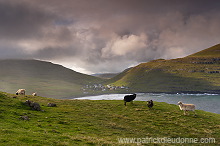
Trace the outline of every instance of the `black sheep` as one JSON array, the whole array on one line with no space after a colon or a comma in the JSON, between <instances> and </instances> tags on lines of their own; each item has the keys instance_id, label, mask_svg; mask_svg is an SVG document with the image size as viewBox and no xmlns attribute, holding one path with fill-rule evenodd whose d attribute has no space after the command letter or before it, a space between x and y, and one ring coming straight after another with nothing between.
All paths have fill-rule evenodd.
<instances>
[{"instance_id":1,"label":"black sheep","mask_svg":"<svg viewBox=\"0 0 220 146\"><path fill-rule=\"evenodd\" d=\"M126 102L132 102L133 104L133 100L136 98L136 94L132 94L134 95L128 95L124 96L124 104L126 107Z\"/></svg>"},{"instance_id":2,"label":"black sheep","mask_svg":"<svg viewBox=\"0 0 220 146\"><path fill-rule=\"evenodd\" d=\"M148 100L150 101L146 101L148 102L147 105L149 108L150 110L154 105L152 100Z\"/></svg>"},{"instance_id":3,"label":"black sheep","mask_svg":"<svg viewBox=\"0 0 220 146\"><path fill-rule=\"evenodd\" d=\"M28 100L26 100L24 104L25 104L30 107L31 107L32 111L33 110L41 111L41 107L40 107L39 103Z\"/></svg>"}]
</instances>

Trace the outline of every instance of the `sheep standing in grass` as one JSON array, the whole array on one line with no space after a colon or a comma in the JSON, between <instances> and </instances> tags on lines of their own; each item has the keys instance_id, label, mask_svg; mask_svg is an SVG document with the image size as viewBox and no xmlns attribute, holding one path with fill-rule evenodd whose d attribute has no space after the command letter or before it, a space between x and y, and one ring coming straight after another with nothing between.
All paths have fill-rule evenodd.
<instances>
[{"instance_id":1,"label":"sheep standing in grass","mask_svg":"<svg viewBox=\"0 0 220 146\"><path fill-rule=\"evenodd\" d=\"M58 106L54 103L48 103L48 105L46 106L50 107L54 107Z\"/></svg>"},{"instance_id":2,"label":"sheep standing in grass","mask_svg":"<svg viewBox=\"0 0 220 146\"><path fill-rule=\"evenodd\" d=\"M32 111L33 110L41 111L41 107L40 107L39 103L28 100L26 100L25 103L27 106L31 107Z\"/></svg>"},{"instance_id":3,"label":"sheep standing in grass","mask_svg":"<svg viewBox=\"0 0 220 146\"><path fill-rule=\"evenodd\" d=\"M37 96L37 93L35 92L31 95L33 96Z\"/></svg>"},{"instance_id":4,"label":"sheep standing in grass","mask_svg":"<svg viewBox=\"0 0 220 146\"><path fill-rule=\"evenodd\" d=\"M16 95L25 95L25 89L19 89L16 93Z\"/></svg>"},{"instance_id":5,"label":"sheep standing in grass","mask_svg":"<svg viewBox=\"0 0 220 146\"><path fill-rule=\"evenodd\" d=\"M124 96L124 104L126 107L126 102L131 102L133 105L133 101L136 97L136 94L131 94L133 95L128 95Z\"/></svg>"},{"instance_id":6,"label":"sheep standing in grass","mask_svg":"<svg viewBox=\"0 0 220 146\"><path fill-rule=\"evenodd\" d=\"M179 100L178 104L180 108L180 110L183 110L184 111L184 115L186 115L186 111L193 111L196 116L195 109L195 105L193 104L184 104L180 101Z\"/></svg>"},{"instance_id":7,"label":"sheep standing in grass","mask_svg":"<svg viewBox=\"0 0 220 146\"><path fill-rule=\"evenodd\" d=\"M148 100L150 101L146 101L148 102L147 105L149 108L150 110L154 105L152 100Z\"/></svg>"}]
</instances>

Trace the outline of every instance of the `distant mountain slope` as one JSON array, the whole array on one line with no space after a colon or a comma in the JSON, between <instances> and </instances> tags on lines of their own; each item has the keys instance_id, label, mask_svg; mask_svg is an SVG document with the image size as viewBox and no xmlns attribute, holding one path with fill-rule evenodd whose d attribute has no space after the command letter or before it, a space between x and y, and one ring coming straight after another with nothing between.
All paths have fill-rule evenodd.
<instances>
[{"instance_id":1,"label":"distant mountain slope","mask_svg":"<svg viewBox=\"0 0 220 146\"><path fill-rule=\"evenodd\" d=\"M113 78L108 81L108 84L112 84L117 86L122 85L129 86L131 91L136 92L170 92L174 93L179 92L203 92L220 93L220 45L217 45L186 57L182 58L167 60L160 59L151 61L146 63L139 64L139 65L131 69L124 72Z\"/></svg>"},{"instance_id":2,"label":"distant mountain slope","mask_svg":"<svg viewBox=\"0 0 220 146\"><path fill-rule=\"evenodd\" d=\"M120 73L101 73L99 74L92 74L92 76L93 76L105 79L109 79L114 77Z\"/></svg>"},{"instance_id":3,"label":"distant mountain slope","mask_svg":"<svg viewBox=\"0 0 220 146\"><path fill-rule=\"evenodd\" d=\"M131 69L133 68L131 67L126 69L120 73L109 73L97 74L93 74L93 76L94 76L106 79L112 79L113 77L115 81L116 80L119 78L117 77L121 78L119 77L122 76L125 72L126 72ZM119 76L116 75L118 75L120 74L121 75ZM114 77L115 77L116 77L115 79Z\"/></svg>"},{"instance_id":4,"label":"distant mountain slope","mask_svg":"<svg viewBox=\"0 0 220 146\"><path fill-rule=\"evenodd\" d=\"M81 87L86 84L93 82L95 83L102 81L100 78L95 77L79 73L72 70L59 65L48 62L36 60L0 60L0 90L11 93L15 93L19 88L23 88L27 90L27 94L32 94L30 93L37 92L41 96L51 97L54 98L78 95L82 94Z\"/></svg>"}]
</instances>

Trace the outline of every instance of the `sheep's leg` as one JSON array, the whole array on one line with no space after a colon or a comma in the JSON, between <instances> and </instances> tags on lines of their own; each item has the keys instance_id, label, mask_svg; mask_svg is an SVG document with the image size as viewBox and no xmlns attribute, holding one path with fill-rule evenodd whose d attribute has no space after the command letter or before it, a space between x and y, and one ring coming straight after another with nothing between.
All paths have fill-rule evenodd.
<instances>
[{"instance_id":1,"label":"sheep's leg","mask_svg":"<svg viewBox=\"0 0 220 146\"><path fill-rule=\"evenodd\" d=\"M131 101L132 106L133 105L133 101Z\"/></svg>"},{"instance_id":2,"label":"sheep's leg","mask_svg":"<svg viewBox=\"0 0 220 146\"><path fill-rule=\"evenodd\" d=\"M196 113L194 109L193 113L194 111L194 116L196 116Z\"/></svg>"},{"instance_id":3,"label":"sheep's leg","mask_svg":"<svg viewBox=\"0 0 220 146\"><path fill-rule=\"evenodd\" d=\"M184 115L186 115L186 111L184 109Z\"/></svg>"},{"instance_id":4,"label":"sheep's leg","mask_svg":"<svg viewBox=\"0 0 220 146\"><path fill-rule=\"evenodd\" d=\"M126 101L124 101L124 105L126 106Z\"/></svg>"}]
</instances>

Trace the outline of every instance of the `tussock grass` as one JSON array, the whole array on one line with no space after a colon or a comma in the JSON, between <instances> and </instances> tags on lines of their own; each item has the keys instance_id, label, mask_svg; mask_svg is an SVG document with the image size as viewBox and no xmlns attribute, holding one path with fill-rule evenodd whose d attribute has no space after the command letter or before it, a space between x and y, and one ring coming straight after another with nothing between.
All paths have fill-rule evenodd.
<instances>
[{"instance_id":1,"label":"tussock grass","mask_svg":"<svg viewBox=\"0 0 220 146\"><path fill-rule=\"evenodd\" d=\"M140 101L134 101L134 105L128 103L126 107L123 105L123 101L112 101L68 100L62 100L39 97L27 96L19 96L16 98L11 98L14 96L6 93L0 93L0 144L3 145L121 145L118 142L118 138L135 138L158 137L168 137L172 138L183 137L198 138L211 137L216 139L216 144L220 144L220 115L203 111L197 110L197 116L190 115L184 116L182 111L180 111L178 106L160 102L155 102L155 105L152 110L147 109L146 102ZM28 99L40 103L41 107L43 111L34 111L22 103ZM47 107L48 102L56 103L58 107ZM28 116L31 120L23 120L19 117L24 115Z\"/></svg>"}]
</instances>

